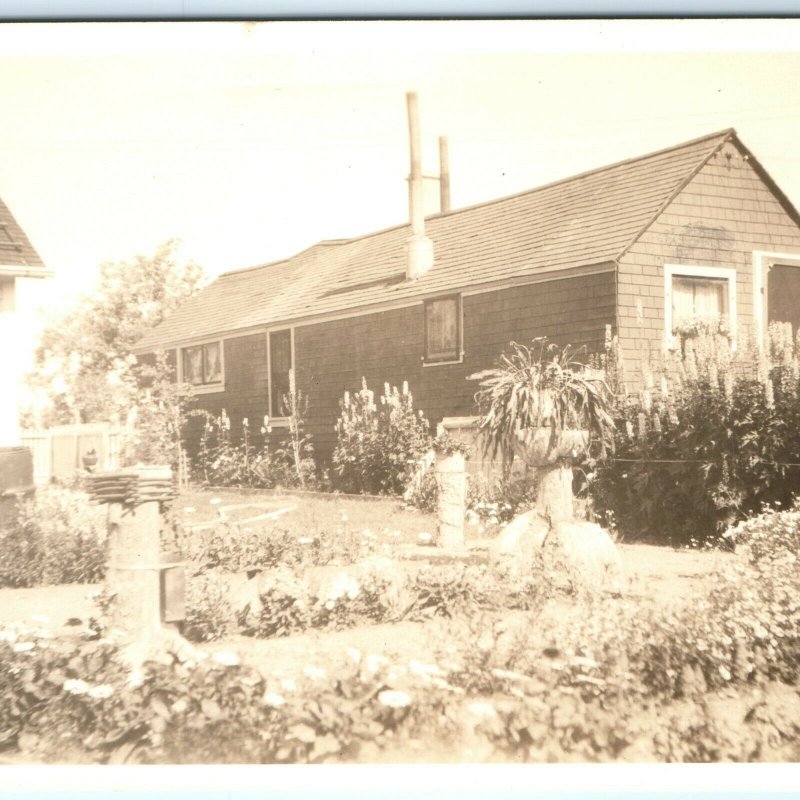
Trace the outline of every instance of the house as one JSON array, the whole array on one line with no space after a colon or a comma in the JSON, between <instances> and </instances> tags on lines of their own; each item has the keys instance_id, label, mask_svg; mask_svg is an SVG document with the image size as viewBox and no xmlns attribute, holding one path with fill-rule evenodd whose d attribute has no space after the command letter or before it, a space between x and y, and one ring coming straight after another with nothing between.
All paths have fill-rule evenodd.
<instances>
[{"instance_id":1,"label":"house","mask_svg":"<svg viewBox=\"0 0 800 800\"><path fill-rule=\"evenodd\" d=\"M21 447L19 421L19 390L24 373L28 369L34 346L34 308L41 279L50 275L22 229L4 202L0 199L0 343L0 367L3 382L0 394L0 527L10 519L9 498L32 489L33 482L31 451Z\"/></svg>"},{"instance_id":2,"label":"house","mask_svg":"<svg viewBox=\"0 0 800 800\"><path fill-rule=\"evenodd\" d=\"M736 328L749 328L761 335L772 318L800 323L800 215L732 128L660 151L601 168L508 197L427 217L423 232L433 244L433 265L426 270L411 262L419 232L402 225L351 239L321 242L288 259L224 274L144 337L137 353L167 350L181 380L193 384L202 406L215 413L226 409L235 427L243 417L258 421L268 413L274 429L286 423L281 401L291 368L310 401L306 422L319 454L329 456L335 443L334 425L342 392L358 388L363 375L372 388L408 381L418 406L434 422L473 415L475 384L466 377L491 365L511 340L526 341L538 335L600 351L607 324L617 332L630 375L647 353L672 344L674 328L686 315L717 315Z\"/></svg>"}]
</instances>

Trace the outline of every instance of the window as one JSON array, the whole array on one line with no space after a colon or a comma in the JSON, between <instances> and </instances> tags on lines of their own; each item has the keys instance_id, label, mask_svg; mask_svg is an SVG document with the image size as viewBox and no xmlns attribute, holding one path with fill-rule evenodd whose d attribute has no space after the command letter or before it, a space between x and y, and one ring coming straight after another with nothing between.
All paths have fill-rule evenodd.
<instances>
[{"instance_id":1,"label":"window","mask_svg":"<svg viewBox=\"0 0 800 800\"><path fill-rule=\"evenodd\" d=\"M723 278L709 278L678 276L674 276L672 287L672 310L673 332L678 327L696 320L714 320L727 317L727 280Z\"/></svg>"},{"instance_id":2,"label":"window","mask_svg":"<svg viewBox=\"0 0 800 800\"><path fill-rule=\"evenodd\" d=\"M195 346L182 348L182 382L196 386L204 386L222 383L222 362L221 343L217 341Z\"/></svg>"},{"instance_id":3,"label":"window","mask_svg":"<svg viewBox=\"0 0 800 800\"><path fill-rule=\"evenodd\" d=\"M425 347L424 362L431 363L457 361L461 358L460 345L461 333L460 317L460 296L452 296L428 301L425 304Z\"/></svg>"},{"instance_id":4,"label":"window","mask_svg":"<svg viewBox=\"0 0 800 800\"><path fill-rule=\"evenodd\" d=\"M287 416L288 412L285 407L284 398L288 393L290 388L290 379L289 374L292 367L292 333L290 329L269 332L270 386L270 416L281 417Z\"/></svg>"},{"instance_id":5,"label":"window","mask_svg":"<svg viewBox=\"0 0 800 800\"><path fill-rule=\"evenodd\" d=\"M675 337L690 335L708 327L733 335L735 331L735 300L736 270L713 267L681 266L665 265L665 332L667 344L672 347L675 343Z\"/></svg>"}]
</instances>

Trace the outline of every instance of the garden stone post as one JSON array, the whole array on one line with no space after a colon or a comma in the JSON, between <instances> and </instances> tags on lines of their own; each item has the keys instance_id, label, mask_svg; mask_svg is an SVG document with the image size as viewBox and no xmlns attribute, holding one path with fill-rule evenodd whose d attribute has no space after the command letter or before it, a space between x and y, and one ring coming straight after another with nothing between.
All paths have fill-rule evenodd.
<instances>
[{"instance_id":1,"label":"garden stone post","mask_svg":"<svg viewBox=\"0 0 800 800\"><path fill-rule=\"evenodd\" d=\"M147 639L161 630L160 551L160 535L162 524L159 499L155 498L129 504L111 503L109 514L109 562L106 581L108 590L115 595L111 608L111 624L113 629L136 639ZM137 478L171 480L172 472L169 467L141 467L129 471Z\"/></svg>"},{"instance_id":2,"label":"garden stone post","mask_svg":"<svg viewBox=\"0 0 800 800\"><path fill-rule=\"evenodd\" d=\"M465 469L465 460L463 454L457 453L439 455L435 466L438 488L438 523L437 546L448 549L463 549L465 545L464 534L464 524L466 509L467 477Z\"/></svg>"}]
</instances>

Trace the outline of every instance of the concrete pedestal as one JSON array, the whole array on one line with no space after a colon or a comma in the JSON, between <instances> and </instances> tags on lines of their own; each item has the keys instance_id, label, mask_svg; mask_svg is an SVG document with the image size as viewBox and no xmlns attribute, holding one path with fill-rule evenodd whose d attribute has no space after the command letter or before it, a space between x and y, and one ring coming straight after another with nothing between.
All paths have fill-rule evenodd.
<instances>
[{"instance_id":1,"label":"concrete pedestal","mask_svg":"<svg viewBox=\"0 0 800 800\"><path fill-rule=\"evenodd\" d=\"M442 548L453 549L463 549L465 544L464 533L464 524L466 508L467 479L464 456L459 453L438 457L435 469L438 487L438 530L436 544Z\"/></svg>"}]
</instances>

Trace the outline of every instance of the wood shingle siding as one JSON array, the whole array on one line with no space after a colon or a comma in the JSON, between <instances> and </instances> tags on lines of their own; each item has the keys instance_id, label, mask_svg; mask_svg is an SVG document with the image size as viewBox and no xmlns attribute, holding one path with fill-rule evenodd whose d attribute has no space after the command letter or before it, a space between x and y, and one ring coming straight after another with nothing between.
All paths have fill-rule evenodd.
<instances>
[{"instance_id":1,"label":"wood shingle siding","mask_svg":"<svg viewBox=\"0 0 800 800\"><path fill-rule=\"evenodd\" d=\"M698 172L619 261L619 288L618 307L619 329L629 382L634 385L639 381L641 362L660 351L664 337L664 264L698 265L736 269L737 327L750 333L753 327L753 251L800 252L800 229L776 196L757 173L750 160L733 142L727 142Z\"/></svg>"}]
</instances>

